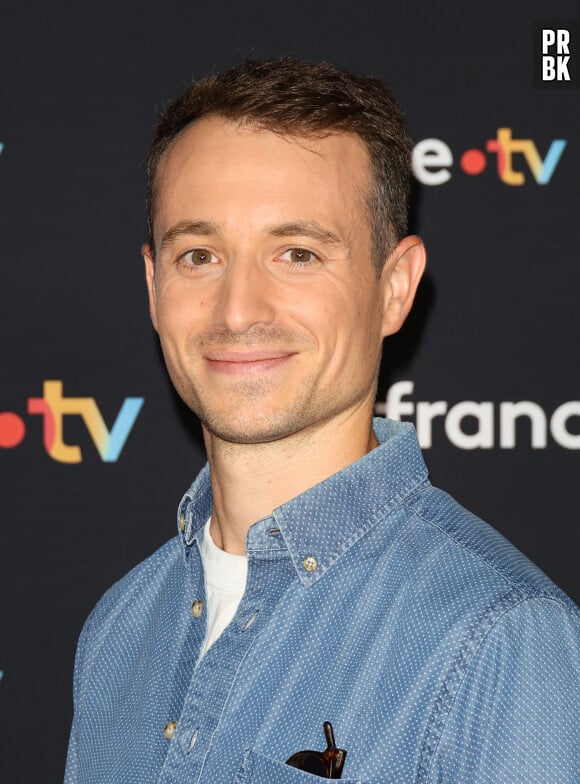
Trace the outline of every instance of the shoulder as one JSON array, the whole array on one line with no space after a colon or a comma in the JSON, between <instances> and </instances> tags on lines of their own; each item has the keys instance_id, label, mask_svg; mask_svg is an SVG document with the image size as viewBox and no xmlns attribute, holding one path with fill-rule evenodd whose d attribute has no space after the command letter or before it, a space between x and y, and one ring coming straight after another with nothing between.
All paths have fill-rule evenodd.
<instances>
[{"instance_id":1,"label":"shoulder","mask_svg":"<svg viewBox=\"0 0 580 784\"><path fill-rule=\"evenodd\" d=\"M77 656L81 661L85 650L98 644L98 639L110 635L118 625L128 626L124 621L129 615L132 619L146 613L148 608L154 603L156 595L172 590L172 585L183 582L183 555L179 537L175 536L146 559L138 564L105 592L85 621L80 637Z\"/></svg>"},{"instance_id":2,"label":"shoulder","mask_svg":"<svg viewBox=\"0 0 580 784\"><path fill-rule=\"evenodd\" d=\"M580 609L545 574L496 530L463 507L447 494L427 484L405 499L405 524L401 530L406 553L413 553L406 586L413 615L423 619L414 632L422 645L429 641L432 648L445 651L441 656L441 683L446 697L439 706L443 713L450 709L454 693L480 656L496 673L524 648L538 671L554 660L549 650L557 650L558 640L567 641L560 651L570 668L580 649Z\"/></svg>"},{"instance_id":3,"label":"shoulder","mask_svg":"<svg viewBox=\"0 0 580 784\"><path fill-rule=\"evenodd\" d=\"M577 781L580 741L579 728L573 717L577 714L580 682L580 621L572 606L547 594L530 598L523 598L500 615L470 654L465 667L447 675L443 697L432 714L422 751L421 765L422 781L469 781L473 784L519 781L535 784L556 781L566 784Z\"/></svg>"},{"instance_id":4,"label":"shoulder","mask_svg":"<svg viewBox=\"0 0 580 784\"><path fill-rule=\"evenodd\" d=\"M436 617L448 616L448 656L440 674L440 684L426 728L419 767L421 781L469 781L475 784L514 780L514 771L526 782L572 781L579 739L571 717L577 708L580 667L580 612L574 603L538 568L498 532L440 490L427 485L406 499L409 536L418 538L422 551L418 570L424 579L416 581L427 586L422 600L430 606L437 605Z\"/></svg>"},{"instance_id":5,"label":"shoulder","mask_svg":"<svg viewBox=\"0 0 580 784\"><path fill-rule=\"evenodd\" d=\"M446 493L428 484L405 500L405 505L419 524L423 536L429 541L430 549L436 549L447 562L446 571L451 577L456 570L457 578L477 592L488 590L498 595L512 594L514 604L526 599L541 598L551 599L566 606L572 612L577 611L576 605L534 564L497 530L461 505Z\"/></svg>"}]
</instances>

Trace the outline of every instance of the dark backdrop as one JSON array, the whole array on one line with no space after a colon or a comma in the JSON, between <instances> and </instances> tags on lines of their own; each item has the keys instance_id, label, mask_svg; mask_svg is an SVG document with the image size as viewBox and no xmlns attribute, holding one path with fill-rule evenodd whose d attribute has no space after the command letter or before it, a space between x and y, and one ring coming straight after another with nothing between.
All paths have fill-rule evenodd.
<instances>
[{"instance_id":1,"label":"dark backdrop","mask_svg":"<svg viewBox=\"0 0 580 784\"><path fill-rule=\"evenodd\" d=\"M415 142L431 138L431 168L419 162L413 225L427 243L431 262L416 309L401 335L387 343L377 411L383 413L387 390L407 391L405 419L423 418L423 442L429 438L425 422L429 409L449 412L433 419L427 458L433 479L498 528L573 596L579 597L577 491L580 438L577 293L579 281L577 244L580 168L579 91L533 88L533 21L542 19L573 20L577 3L491 0L485 4L415 2L405 11L401 3L376 2L210 3L166 1L116 4L36 3L4 4L0 25L0 285L1 331L0 435L2 600L0 659L0 777L3 782L60 781L71 717L71 679L75 645L83 620L104 589L174 533L176 504L204 460L198 428L169 387L148 317L138 248L145 235L143 200L144 165L153 118L163 101L179 93L190 79L244 57L289 54L332 61L343 67L387 78L405 110ZM506 151L508 172L498 173L497 137L499 128L511 128L514 139L531 141L542 160L560 151L548 182L539 185L524 153ZM510 422L500 424L500 408L511 401L527 401L535 423L521 416L510 447ZM122 450L114 460L103 436L90 437L97 417L92 399ZM125 398L145 399L132 425L126 408L119 413ZM81 447L79 462L61 462L64 445ZM44 381L62 381L64 400L54 402L55 386L43 388ZM509 183L512 172L524 174L522 185ZM448 180L436 186L424 183L434 177ZM52 398L52 420L42 396Z\"/></svg>"}]
</instances>

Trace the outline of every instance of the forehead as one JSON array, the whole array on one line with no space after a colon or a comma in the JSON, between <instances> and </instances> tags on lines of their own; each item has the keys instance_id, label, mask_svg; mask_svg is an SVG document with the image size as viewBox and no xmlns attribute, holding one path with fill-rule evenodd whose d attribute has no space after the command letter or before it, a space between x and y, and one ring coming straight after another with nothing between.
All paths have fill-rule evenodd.
<instances>
[{"instance_id":1,"label":"forehead","mask_svg":"<svg viewBox=\"0 0 580 784\"><path fill-rule=\"evenodd\" d=\"M338 221L360 220L366 199L370 177L370 161L365 145L357 135L343 132L331 132L316 136L288 136L242 123L234 123L218 117L208 117L193 123L178 135L160 161L155 188L155 225L194 216L178 214L188 210L209 210L227 213L228 208L256 212L285 212L284 218L309 217ZM288 214L297 211L305 214Z\"/></svg>"}]
</instances>

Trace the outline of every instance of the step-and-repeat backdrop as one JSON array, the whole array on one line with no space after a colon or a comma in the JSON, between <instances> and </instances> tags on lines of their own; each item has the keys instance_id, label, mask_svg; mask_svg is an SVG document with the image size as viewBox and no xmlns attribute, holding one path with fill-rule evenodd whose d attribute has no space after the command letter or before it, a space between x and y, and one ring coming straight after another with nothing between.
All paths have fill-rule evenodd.
<instances>
[{"instance_id":1,"label":"step-and-repeat backdrop","mask_svg":"<svg viewBox=\"0 0 580 784\"><path fill-rule=\"evenodd\" d=\"M386 78L404 108L415 145L413 229L421 234L429 250L429 269L414 312L401 334L386 343L376 413L415 422L433 480L498 528L569 593L578 600L578 486L580 482L579 251L580 114L578 9L575 2L411 3L363 2L226 3L52 4L36 1L4 9L0 21L0 474L1 478L0 777L3 782L60 781L71 717L71 679L75 644L84 618L107 586L175 533L175 505L205 460L198 425L171 390L148 317L139 248L144 236L144 163L156 111L192 78L247 57L291 55L333 61L341 67Z\"/></svg>"}]
</instances>

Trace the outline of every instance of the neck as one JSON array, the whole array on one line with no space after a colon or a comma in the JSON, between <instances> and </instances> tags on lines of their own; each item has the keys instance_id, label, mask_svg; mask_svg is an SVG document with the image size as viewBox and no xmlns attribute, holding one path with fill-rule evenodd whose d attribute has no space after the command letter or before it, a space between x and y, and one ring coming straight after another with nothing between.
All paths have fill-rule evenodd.
<instances>
[{"instance_id":1,"label":"neck","mask_svg":"<svg viewBox=\"0 0 580 784\"><path fill-rule=\"evenodd\" d=\"M367 406L355 412L348 412L316 426L276 441L257 444L237 444L224 441L204 428L204 436L210 468L213 499L213 507L210 531L215 544L225 551L236 554L244 554L247 531L252 524L271 513L276 508L349 465L373 449L378 443L372 429L370 411Z\"/></svg>"}]
</instances>

